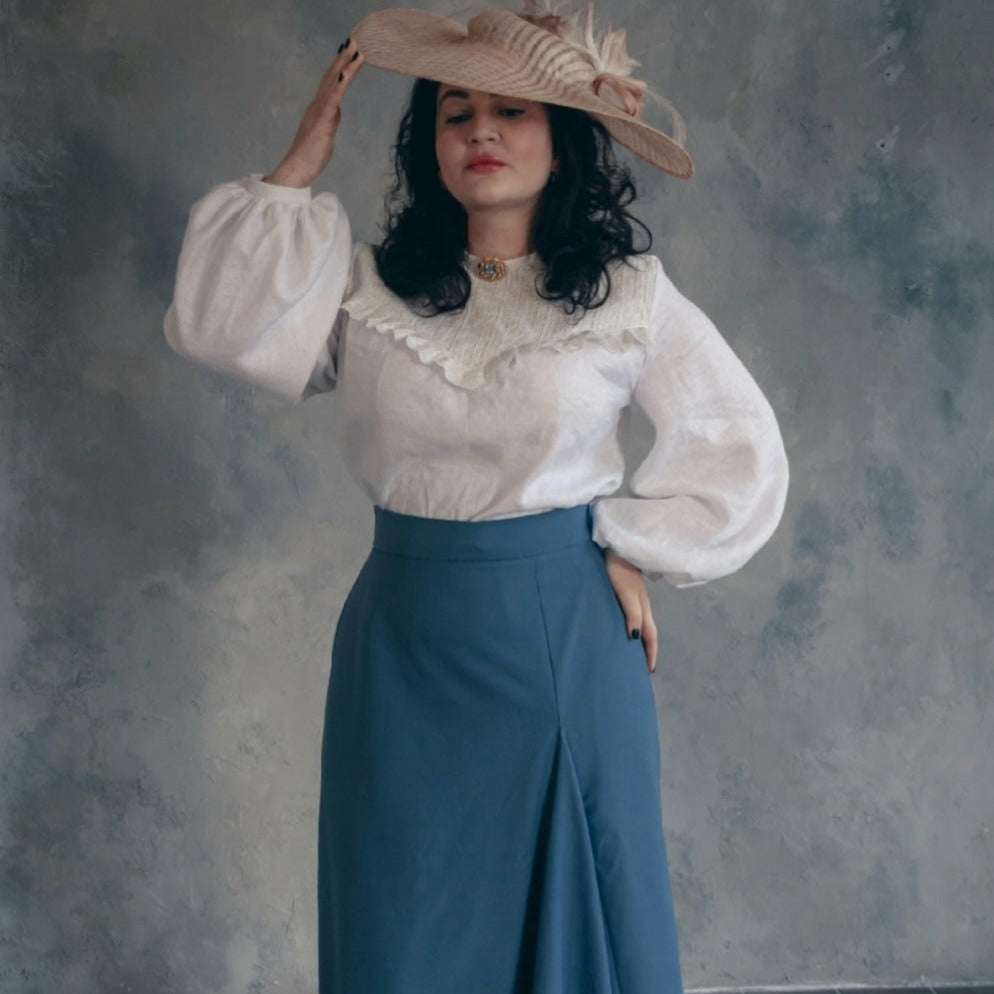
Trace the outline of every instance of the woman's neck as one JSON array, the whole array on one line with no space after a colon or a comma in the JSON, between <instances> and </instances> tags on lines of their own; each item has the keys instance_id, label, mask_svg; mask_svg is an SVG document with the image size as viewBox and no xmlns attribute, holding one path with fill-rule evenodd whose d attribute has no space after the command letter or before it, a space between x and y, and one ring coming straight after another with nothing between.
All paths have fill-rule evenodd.
<instances>
[{"instance_id":1,"label":"woman's neck","mask_svg":"<svg viewBox=\"0 0 994 994\"><path fill-rule=\"evenodd\" d=\"M498 215L485 212L468 214L467 223L467 239L468 249L471 254L478 257L496 257L500 259L509 259L527 255L532 249L530 234L532 220L530 213L502 212Z\"/></svg>"}]
</instances>

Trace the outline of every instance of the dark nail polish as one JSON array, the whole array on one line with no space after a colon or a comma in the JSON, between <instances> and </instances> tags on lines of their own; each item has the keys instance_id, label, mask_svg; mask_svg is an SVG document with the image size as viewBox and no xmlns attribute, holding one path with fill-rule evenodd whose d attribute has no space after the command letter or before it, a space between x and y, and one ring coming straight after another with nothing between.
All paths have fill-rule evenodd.
<instances>
[{"instance_id":1,"label":"dark nail polish","mask_svg":"<svg viewBox=\"0 0 994 994\"><path fill-rule=\"evenodd\" d=\"M359 54L358 50L356 50L356 51L353 55L350 60L350 62L353 61L358 58Z\"/></svg>"},{"instance_id":2,"label":"dark nail polish","mask_svg":"<svg viewBox=\"0 0 994 994\"><path fill-rule=\"evenodd\" d=\"M337 52L340 54L345 48L346 47L345 43L342 43L338 48Z\"/></svg>"},{"instance_id":3,"label":"dark nail polish","mask_svg":"<svg viewBox=\"0 0 994 994\"><path fill-rule=\"evenodd\" d=\"M350 43L351 45L351 37L347 37L345 44L346 48Z\"/></svg>"},{"instance_id":4,"label":"dark nail polish","mask_svg":"<svg viewBox=\"0 0 994 994\"><path fill-rule=\"evenodd\" d=\"M631 631L631 640L635 640L639 639L640 635L640 630L637 628L633 628Z\"/></svg>"},{"instance_id":5,"label":"dark nail polish","mask_svg":"<svg viewBox=\"0 0 994 994\"><path fill-rule=\"evenodd\" d=\"M338 78L339 82L342 82L344 79L344 73L340 73Z\"/></svg>"}]
</instances>

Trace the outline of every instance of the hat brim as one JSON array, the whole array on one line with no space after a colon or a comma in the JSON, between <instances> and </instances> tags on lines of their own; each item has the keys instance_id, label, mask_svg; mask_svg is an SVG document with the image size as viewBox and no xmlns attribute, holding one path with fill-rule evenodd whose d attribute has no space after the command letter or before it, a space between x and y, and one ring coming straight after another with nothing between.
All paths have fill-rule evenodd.
<instances>
[{"instance_id":1,"label":"hat brim","mask_svg":"<svg viewBox=\"0 0 994 994\"><path fill-rule=\"evenodd\" d=\"M687 151L670 136L621 110L582 87L553 87L525 72L496 47L468 36L466 27L456 21L423 11L404 8L393 8L370 13L350 33L366 63L407 75L502 95L571 107L584 111L598 120L615 140L649 163L678 178L690 178L693 174L693 164ZM543 41L556 38L540 28L535 28Z\"/></svg>"}]
</instances>

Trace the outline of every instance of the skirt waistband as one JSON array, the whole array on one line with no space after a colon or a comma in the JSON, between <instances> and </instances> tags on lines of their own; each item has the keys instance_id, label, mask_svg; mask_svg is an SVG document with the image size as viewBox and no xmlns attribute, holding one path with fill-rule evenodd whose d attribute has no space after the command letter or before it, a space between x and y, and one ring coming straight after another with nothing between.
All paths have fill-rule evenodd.
<instances>
[{"instance_id":1,"label":"skirt waistband","mask_svg":"<svg viewBox=\"0 0 994 994\"><path fill-rule=\"evenodd\" d=\"M591 507L585 505L496 520L468 521L427 518L396 513L378 506L374 506L375 522L373 548L378 551L415 558L449 561L480 561L524 558L541 555L591 540Z\"/></svg>"}]
</instances>

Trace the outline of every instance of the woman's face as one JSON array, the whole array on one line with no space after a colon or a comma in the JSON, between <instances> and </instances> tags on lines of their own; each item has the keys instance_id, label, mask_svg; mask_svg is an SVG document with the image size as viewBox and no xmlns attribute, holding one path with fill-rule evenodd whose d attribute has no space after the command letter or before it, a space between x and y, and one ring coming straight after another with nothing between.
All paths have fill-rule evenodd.
<instances>
[{"instance_id":1,"label":"woman's face","mask_svg":"<svg viewBox=\"0 0 994 994\"><path fill-rule=\"evenodd\" d=\"M519 211L529 220L549 179L553 155L551 134L546 106L542 103L440 84L436 108L436 153L443 185L469 214L487 211Z\"/></svg>"}]
</instances>

